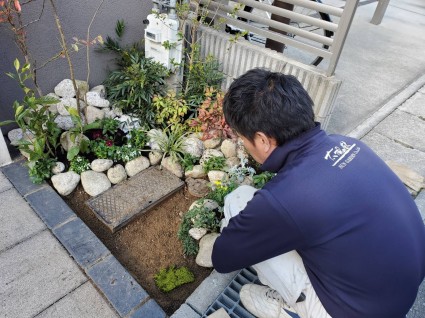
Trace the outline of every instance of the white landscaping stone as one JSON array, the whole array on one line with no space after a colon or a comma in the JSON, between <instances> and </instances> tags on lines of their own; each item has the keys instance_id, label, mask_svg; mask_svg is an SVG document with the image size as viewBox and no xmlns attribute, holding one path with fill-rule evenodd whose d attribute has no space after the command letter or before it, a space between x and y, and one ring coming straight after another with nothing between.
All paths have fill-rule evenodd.
<instances>
[{"instance_id":1,"label":"white landscaping stone","mask_svg":"<svg viewBox=\"0 0 425 318\"><path fill-rule=\"evenodd\" d=\"M125 169L121 164L117 164L117 165L109 169L108 168L107 175L108 178L112 184L116 184L126 180L127 176Z\"/></svg>"},{"instance_id":2,"label":"white landscaping stone","mask_svg":"<svg viewBox=\"0 0 425 318\"><path fill-rule=\"evenodd\" d=\"M143 170L147 169L148 168L150 164L149 159L143 156L134 159L126 163L125 168L125 170L128 176L131 177Z\"/></svg>"},{"instance_id":3,"label":"white landscaping stone","mask_svg":"<svg viewBox=\"0 0 425 318\"><path fill-rule=\"evenodd\" d=\"M206 174L202 166L200 165L196 165L190 170L186 170L185 172L185 176L188 177L195 179L205 178Z\"/></svg>"},{"instance_id":4,"label":"white landscaping stone","mask_svg":"<svg viewBox=\"0 0 425 318\"><path fill-rule=\"evenodd\" d=\"M104 85L98 85L96 86L91 89L90 88L90 92L97 92L101 98L105 98L106 96L106 90Z\"/></svg>"},{"instance_id":5,"label":"white landscaping stone","mask_svg":"<svg viewBox=\"0 0 425 318\"><path fill-rule=\"evenodd\" d=\"M57 192L63 196L69 195L77 186L80 180L80 175L72 171L68 171L68 172L58 174L51 177L51 180L54 187L57 191Z\"/></svg>"},{"instance_id":6,"label":"white landscaping stone","mask_svg":"<svg viewBox=\"0 0 425 318\"><path fill-rule=\"evenodd\" d=\"M74 124L71 118L71 116L66 116L58 115L55 119L54 121L58 126L60 129L65 130L69 130L74 127Z\"/></svg>"},{"instance_id":7,"label":"white landscaping stone","mask_svg":"<svg viewBox=\"0 0 425 318\"><path fill-rule=\"evenodd\" d=\"M224 308L221 308L219 309L213 313L206 317L209 318L231 318L228 314Z\"/></svg>"},{"instance_id":8,"label":"white landscaping stone","mask_svg":"<svg viewBox=\"0 0 425 318\"><path fill-rule=\"evenodd\" d=\"M189 235L196 240L200 240L205 234L206 236L207 230L208 229L202 228L191 228L189 231Z\"/></svg>"},{"instance_id":9,"label":"white landscaping stone","mask_svg":"<svg viewBox=\"0 0 425 318\"><path fill-rule=\"evenodd\" d=\"M206 149L213 149L219 146L221 142L221 138L210 138L212 139L208 139L203 142Z\"/></svg>"},{"instance_id":10,"label":"white landscaping stone","mask_svg":"<svg viewBox=\"0 0 425 318\"><path fill-rule=\"evenodd\" d=\"M102 110L92 106L87 106L85 109L85 114L86 120L88 124L92 123L96 120L99 119L103 119L105 116L105 112Z\"/></svg>"},{"instance_id":11,"label":"white landscaping stone","mask_svg":"<svg viewBox=\"0 0 425 318\"><path fill-rule=\"evenodd\" d=\"M110 102L108 100L101 97L99 92L93 91L91 91L86 93L86 101L89 106L93 106L101 108L109 107L110 106Z\"/></svg>"},{"instance_id":12,"label":"white landscaping stone","mask_svg":"<svg viewBox=\"0 0 425 318\"><path fill-rule=\"evenodd\" d=\"M11 145L16 146L18 145L18 141L22 139L23 137L23 132L21 128L15 128L17 129L13 129L8 132L8 138L9 140Z\"/></svg>"},{"instance_id":13,"label":"white landscaping stone","mask_svg":"<svg viewBox=\"0 0 425 318\"><path fill-rule=\"evenodd\" d=\"M113 161L109 159L96 159L91 162L91 169L94 171L98 172L102 172L107 170L112 167L113 163Z\"/></svg>"},{"instance_id":14,"label":"white landscaping stone","mask_svg":"<svg viewBox=\"0 0 425 318\"><path fill-rule=\"evenodd\" d=\"M112 119L116 117L117 116L114 111L110 108L103 108L102 110L104 113L104 118L108 118Z\"/></svg>"},{"instance_id":15,"label":"white landscaping stone","mask_svg":"<svg viewBox=\"0 0 425 318\"><path fill-rule=\"evenodd\" d=\"M184 152L185 152L197 158L201 157L205 149L204 144L200 139L194 138L186 138L183 142L182 147Z\"/></svg>"},{"instance_id":16,"label":"white landscaping stone","mask_svg":"<svg viewBox=\"0 0 425 318\"><path fill-rule=\"evenodd\" d=\"M68 108L78 109L77 108L77 102L76 98L62 98L58 104L56 104L58 113L63 116L68 116L70 115L67 109Z\"/></svg>"},{"instance_id":17,"label":"white landscaping stone","mask_svg":"<svg viewBox=\"0 0 425 318\"><path fill-rule=\"evenodd\" d=\"M161 163L161 166L169 171L175 175L180 178L184 177L183 176L184 171L182 165L177 161L170 157L167 157L163 159Z\"/></svg>"},{"instance_id":18,"label":"white landscaping stone","mask_svg":"<svg viewBox=\"0 0 425 318\"><path fill-rule=\"evenodd\" d=\"M222 143L220 149L226 158L236 157L237 154L236 149L237 151L237 147L236 143L229 139L225 139Z\"/></svg>"},{"instance_id":19,"label":"white landscaping stone","mask_svg":"<svg viewBox=\"0 0 425 318\"><path fill-rule=\"evenodd\" d=\"M217 170L213 170L208 172L208 177L210 181L211 182L220 181L224 181L224 182L228 180L228 175L226 172Z\"/></svg>"},{"instance_id":20,"label":"white landscaping stone","mask_svg":"<svg viewBox=\"0 0 425 318\"><path fill-rule=\"evenodd\" d=\"M196 257L196 263L200 266L204 267L211 268L213 267L212 258L211 260L213 246L215 241L219 236L221 234L215 233L211 233L202 237L199 243L199 251L197 256Z\"/></svg>"},{"instance_id":21,"label":"white landscaping stone","mask_svg":"<svg viewBox=\"0 0 425 318\"><path fill-rule=\"evenodd\" d=\"M65 166L64 163L58 161L58 162L54 163L56 164L52 167L52 170L51 170L54 175L56 175L63 172L65 170Z\"/></svg>"},{"instance_id":22,"label":"white landscaping stone","mask_svg":"<svg viewBox=\"0 0 425 318\"><path fill-rule=\"evenodd\" d=\"M239 165L240 163L240 159L237 157L231 157L226 159L226 166L227 168L231 168Z\"/></svg>"},{"instance_id":23,"label":"white landscaping stone","mask_svg":"<svg viewBox=\"0 0 425 318\"><path fill-rule=\"evenodd\" d=\"M77 146L80 144L83 139L89 141L89 138L84 135L80 134L75 137L74 141L72 141L71 134L70 132L66 131L67 132L63 132L60 137L60 143L64 149L65 151L69 151L72 147Z\"/></svg>"},{"instance_id":24,"label":"white landscaping stone","mask_svg":"<svg viewBox=\"0 0 425 318\"><path fill-rule=\"evenodd\" d=\"M223 153L221 151L214 149L206 149L203 154L200 160L200 164L203 165L209 158L214 157L224 157Z\"/></svg>"},{"instance_id":25,"label":"white landscaping stone","mask_svg":"<svg viewBox=\"0 0 425 318\"><path fill-rule=\"evenodd\" d=\"M75 95L75 90L71 79L63 79L54 89L54 93L60 97L74 97Z\"/></svg>"},{"instance_id":26,"label":"white landscaping stone","mask_svg":"<svg viewBox=\"0 0 425 318\"><path fill-rule=\"evenodd\" d=\"M102 173L89 170L81 173L81 182L85 192L89 194L91 196L96 196L102 193L107 190L111 187L111 183L106 175Z\"/></svg>"},{"instance_id":27,"label":"white landscaping stone","mask_svg":"<svg viewBox=\"0 0 425 318\"><path fill-rule=\"evenodd\" d=\"M149 157L150 165L156 165L160 163L163 155L161 152L155 151L151 151L153 152L149 152L148 157Z\"/></svg>"},{"instance_id":28,"label":"white landscaping stone","mask_svg":"<svg viewBox=\"0 0 425 318\"><path fill-rule=\"evenodd\" d=\"M189 210L190 210L196 207L200 207L202 206L206 207L210 211L218 208L219 206L219 204L215 201L211 199L200 199L195 201L194 201L189 208Z\"/></svg>"}]
</instances>

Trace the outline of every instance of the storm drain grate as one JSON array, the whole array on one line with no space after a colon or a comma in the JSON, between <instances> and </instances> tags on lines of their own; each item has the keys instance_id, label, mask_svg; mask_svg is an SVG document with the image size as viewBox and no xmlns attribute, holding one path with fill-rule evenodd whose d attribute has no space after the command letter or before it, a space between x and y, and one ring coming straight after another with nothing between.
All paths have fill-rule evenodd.
<instances>
[{"instance_id":1,"label":"storm drain grate","mask_svg":"<svg viewBox=\"0 0 425 318\"><path fill-rule=\"evenodd\" d=\"M261 284L256 274L255 270L250 267L241 270L217 298L208 308L201 318L205 318L221 308L225 309L228 314L231 318L257 318L246 310L243 306L241 302L239 297L239 293L243 285L250 283ZM300 318L296 315L289 314L294 318Z\"/></svg>"},{"instance_id":2,"label":"storm drain grate","mask_svg":"<svg viewBox=\"0 0 425 318\"><path fill-rule=\"evenodd\" d=\"M143 171L121 183L118 184L101 194L87 201L88 206L92 209L100 220L114 232L125 225L137 216L149 210L184 186L184 182L176 176L164 169L160 170L156 167L151 167Z\"/></svg>"}]
</instances>

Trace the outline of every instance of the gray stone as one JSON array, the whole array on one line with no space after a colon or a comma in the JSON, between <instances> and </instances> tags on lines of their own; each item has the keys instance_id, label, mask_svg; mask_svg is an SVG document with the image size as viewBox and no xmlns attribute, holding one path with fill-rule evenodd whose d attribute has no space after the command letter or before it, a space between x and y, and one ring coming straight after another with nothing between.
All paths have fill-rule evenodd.
<instances>
[{"instance_id":1,"label":"gray stone","mask_svg":"<svg viewBox=\"0 0 425 318\"><path fill-rule=\"evenodd\" d=\"M203 142L206 149L213 149L219 146L221 142L221 138L213 138L205 140Z\"/></svg>"},{"instance_id":2,"label":"gray stone","mask_svg":"<svg viewBox=\"0 0 425 318\"><path fill-rule=\"evenodd\" d=\"M184 171L182 165L176 160L175 160L171 157L167 157L163 159L161 163L161 166L169 171L178 177L181 178L183 177Z\"/></svg>"},{"instance_id":3,"label":"gray stone","mask_svg":"<svg viewBox=\"0 0 425 318\"><path fill-rule=\"evenodd\" d=\"M34 213L28 204L19 194L15 189L12 188L0 193L0 251L13 246L29 237L30 237L46 228L44 224ZM0 289L4 282L2 278L2 284L0 284Z\"/></svg>"},{"instance_id":4,"label":"gray stone","mask_svg":"<svg viewBox=\"0 0 425 318\"><path fill-rule=\"evenodd\" d=\"M115 115L119 117L122 116L123 116L123 112L122 109L121 109L117 107L113 106L111 110L113 111Z\"/></svg>"},{"instance_id":5,"label":"gray stone","mask_svg":"<svg viewBox=\"0 0 425 318\"><path fill-rule=\"evenodd\" d=\"M80 181L80 175L79 175L73 171L69 171L67 172L58 174L51 177L51 180L53 185L57 192L63 196L66 196L73 192L77 186Z\"/></svg>"},{"instance_id":6,"label":"gray stone","mask_svg":"<svg viewBox=\"0 0 425 318\"><path fill-rule=\"evenodd\" d=\"M117 165L109 169L108 168L107 175L108 178L112 184L116 184L121 182L127 179L127 176L125 168L120 164L117 164Z\"/></svg>"},{"instance_id":7,"label":"gray stone","mask_svg":"<svg viewBox=\"0 0 425 318\"><path fill-rule=\"evenodd\" d=\"M412 149L404 146L374 131L366 135L362 140L364 142L376 152L382 159L386 161L391 160L396 161L410 167L415 167L420 175L425 175L425 153L416 149Z\"/></svg>"},{"instance_id":8,"label":"gray stone","mask_svg":"<svg viewBox=\"0 0 425 318\"><path fill-rule=\"evenodd\" d=\"M425 223L425 190L422 190L417 197L416 196L415 202L421 214L422 218L422 219Z\"/></svg>"},{"instance_id":9,"label":"gray stone","mask_svg":"<svg viewBox=\"0 0 425 318\"><path fill-rule=\"evenodd\" d=\"M66 131L61 134L60 141L61 146L63 147L65 151L69 151L72 148L76 146L79 146L82 140L86 140L89 141L88 137L82 134L78 134L73 141L72 134L73 133Z\"/></svg>"},{"instance_id":10,"label":"gray stone","mask_svg":"<svg viewBox=\"0 0 425 318\"><path fill-rule=\"evenodd\" d=\"M396 110L379 124L374 130L379 133L383 134L389 138L397 141L412 148L417 149L421 151L425 151L425 138L422 137L425 136L425 121L420 119L413 115L397 110Z\"/></svg>"},{"instance_id":11,"label":"gray stone","mask_svg":"<svg viewBox=\"0 0 425 318\"><path fill-rule=\"evenodd\" d=\"M221 274L214 270L197 288L187 299L186 302L189 306L198 312L202 313L206 312L208 308L217 298L225 288L232 280L236 276L238 272L233 272L226 274Z\"/></svg>"},{"instance_id":12,"label":"gray stone","mask_svg":"<svg viewBox=\"0 0 425 318\"><path fill-rule=\"evenodd\" d=\"M78 89L79 89L79 97L82 101L85 95L89 90L89 86L87 82L82 80L76 80L76 84Z\"/></svg>"},{"instance_id":13,"label":"gray stone","mask_svg":"<svg viewBox=\"0 0 425 318\"><path fill-rule=\"evenodd\" d=\"M91 162L91 169L96 172L102 172L107 170L112 167L113 163L113 161L109 159L96 159Z\"/></svg>"},{"instance_id":14,"label":"gray stone","mask_svg":"<svg viewBox=\"0 0 425 318\"><path fill-rule=\"evenodd\" d=\"M57 318L80 317L95 317L116 318L120 317L109 307L109 305L103 298L92 284L91 282L86 282L75 290L36 316L36 318L48 318L53 317Z\"/></svg>"},{"instance_id":15,"label":"gray stone","mask_svg":"<svg viewBox=\"0 0 425 318\"><path fill-rule=\"evenodd\" d=\"M103 258L110 254L110 252L81 219L76 218L58 227L53 229L53 231L57 238L65 247L79 265L86 270Z\"/></svg>"},{"instance_id":16,"label":"gray stone","mask_svg":"<svg viewBox=\"0 0 425 318\"><path fill-rule=\"evenodd\" d=\"M22 139L23 137L23 132L21 128L15 128L17 129L13 129L8 132L8 138L9 140L11 145L16 146L18 145L18 141Z\"/></svg>"},{"instance_id":17,"label":"gray stone","mask_svg":"<svg viewBox=\"0 0 425 318\"><path fill-rule=\"evenodd\" d=\"M199 243L199 251L196 257L196 264L203 267L211 268L213 267L212 258L211 260L213 246L215 241L218 237L221 234L215 233L211 233L202 237Z\"/></svg>"},{"instance_id":18,"label":"gray stone","mask_svg":"<svg viewBox=\"0 0 425 318\"><path fill-rule=\"evenodd\" d=\"M422 318L424 317L425 309L425 281L424 279L419 287L418 293L415 301L412 307L407 315L407 318Z\"/></svg>"},{"instance_id":19,"label":"gray stone","mask_svg":"<svg viewBox=\"0 0 425 318\"><path fill-rule=\"evenodd\" d=\"M237 157L231 157L226 159L226 166L227 168L231 168L239 165L240 163L240 159Z\"/></svg>"},{"instance_id":20,"label":"gray stone","mask_svg":"<svg viewBox=\"0 0 425 318\"><path fill-rule=\"evenodd\" d=\"M228 175L226 172L217 170L213 170L208 172L208 178L211 183L213 183L217 181L224 182L228 180Z\"/></svg>"},{"instance_id":21,"label":"gray stone","mask_svg":"<svg viewBox=\"0 0 425 318\"><path fill-rule=\"evenodd\" d=\"M184 304L181 305L178 310L173 313L170 317L171 318L200 318L201 316L191 308L191 307L184 303Z\"/></svg>"},{"instance_id":22,"label":"gray stone","mask_svg":"<svg viewBox=\"0 0 425 318\"><path fill-rule=\"evenodd\" d=\"M183 151L197 158L201 157L205 149L204 144L200 139L194 138L186 138L183 142L182 149L183 147Z\"/></svg>"},{"instance_id":23,"label":"gray stone","mask_svg":"<svg viewBox=\"0 0 425 318\"><path fill-rule=\"evenodd\" d=\"M36 139L32 132L28 130L26 130L23 134L22 141L26 141L31 143L33 144ZM30 156L29 153L28 153L22 149L20 149L21 154L27 158L28 160ZM34 149L34 146L32 145L28 145L29 149L32 150Z\"/></svg>"},{"instance_id":24,"label":"gray stone","mask_svg":"<svg viewBox=\"0 0 425 318\"><path fill-rule=\"evenodd\" d=\"M213 210L218 208L219 206L217 202L211 199L201 199L193 202L189 208L189 210L190 210L196 207L200 207L203 206L210 210Z\"/></svg>"},{"instance_id":25,"label":"gray stone","mask_svg":"<svg viewBox=\"0 0 425 318\"><path fill-rule=\"evenodd\" d=\"M12 185L2 173L0 171L0 193L5 191L13 187Z\"/></svg>"},{"instance_id":26,"label":"gray stone","mask_svg":"<svg viewBox=\"0 0 425 318\"><path fill-rule=\"evenodd\" d=\"M134 159L130 161L125 164L125 170L128 176L131 177L140 172L148 168L150 164L149 159L143 156Z\"/></svg>"},{"instance_id":27,"label":"gray stone","mask_svg":"<svg viewBox=\"0 0 425 318\"><path fill-rule=\"evenodd\" d=\"M51 229L61 224L74 218L76 218L75 214L56 192L50 187L45 187L41 189L28 195L27 195L26 199L33 209L48 227Z\"/></svg>"},{"instance_id":28,"label":"gray stone","mask_svg":"<svg viewBox=\"0 0 425 318\"><path fill-rule=\"evenodd\" d=\"M2 167L2 172L9 180L13 185L18 192L23 196L27 195L27 194L38 190L44 187L46 183L39 184L35 184L30 181L29 175L28 168L25 164L25 161L21 160L22 161L17 161L6 166Z\"/></svg>"},{"instance_id":29,"label":"gray stone","mask_svg":"<svg viewBox=\"0 0 425 318\"><path fill-rule=\"evenodd\" d=\"M64 163L60 162L56 162L52 168L52 170L51 170L54 175L56 175L63 172L65 169L65 167Z\"/></svg>"},{"instance_id":30,"label":"gray stone","mask_svg":"<svg viewBox=\"0 0 425 318\"><path fill-rule=\"evenodd\" d=\"M112 109L108 108L103 108L102 110L104 113L104 118L107 118L112 119L116 117L117 116L115 112Z\"/></svg>"},{"instance_id":31,"label":"gray stone","mask_svg":"<svg viewBox=\"0 0 425 318\"><path fill-rule=\"evenodd\" d=\"M150 151L148 155L150 163L150 165L156 165L160 163L162 159L163 154L161 152L155 151Z\"/></svg>"},{"instance_id":32,"label":"gray stone","mask_svg":"<svg viewBox=\"0 0 425 318\"><path fill-rule=\"evenodd\" d=\"M206 234L208 230L204 228L191 228L189 231L189 235L196 240L200 240Z\"/></svg>"},{"instance_id":33,"label":"gray stone","mask_svg":"<svg viewBox=\"0 0 425 318\"><path fill-rule=\"evenodd\" d=\"M237 151L236 153L237 147L236 143L229 139L225 139L222 143L220 149L223 154L224 154L225 158L229 158L238 156L237 155Z\"/></svg>"},{"instance_id":34,"label":"gray stone","mask_svg":"<svg viewBox=\"0 0 425 318\"><path fill-rule=\"evenodd\" d=\"M208 181L204 179L196 179L188 177L185 181L187 185L188 191L191 195L196 197L201 198L208 194L210 192L210 188L208 186Z\"/></svg>"},{"instance_id":35,"label":"gray stone","mask_svg":"<svg viewBox=\"0 0 425 318\"><path fill-rule=\"evenodd\" d=\"M398 108L401 110L407 112L416 116L423 117L421 118L425 119L425 94L420 93L418 92L410 98Z\"/></svg>"},{"instance_id":36,"label":"gray stone","mask_svg":"<svg viewBox=\"0 0 425 318\"><path fill-rule=\"evenodd\" d=\"M147 318L145 317L154 318L164 318L168 317L164 311L162 309L157 303L155 300L151 299L145 303L133 313L128 317L131 318Z\"/></svg>"},{"instance_id":37,"label":"gray stone","mask_svg":"<svg viewBox=\"0 0 425 318\"><path fill-rule=\"evenodd\" d=\"M219 309L213 313L206 317L209 318L230 318L230 317L227 312L226 312L224 308L221 308Z\"/></svg>"},{"instance_id":38,"label":"gray stone","mask_svg":"<svg viewBox=\"0 0 425 318\"><path fill-rule=\"evenodd\" d=\"M84 111L85 111L85 115L87 123L89 124L93 122L98 119L103 119L105 116L105 112L102 110L92 106L87 106Z\"/></svg>"},{"instance_id":39,"label":"gray stone","mask_svg":"<svg viewBox=\"0 0 425 318\"><path fill-rule=\"evenodd\" d=\"M205 171L201 165L194 165L191 170L186 170L185 172L185 176L191 178L197 179L206 177L206 175Z\"/></svg>"},{"instance_id":40,"label":"gray stone","mask_svg":"<svg viewBox=\"0 0 425 318\"><path fill-rule=\"evenodd\" d=\"M89 91L91 92L87 92L86 97L86 101L88 105L88 106L92 106L102 108L108 107L110 106L110 102L107 100L101 97L99 92L93 91Z\"/></svg>"},{"instance_id":41,"label":"gray stone","mask_svg":"<svg viewBox=\"0 0 425 318\"><path fill-rule=\"evenodd\" d=\"M214 149L206 149L203 154L200 160L200 164L203 165L209 158L214 157L224 157L223 153L221 151Z\"/></svg>"},{"instance_id":42,"label":"gray stone","mask_svg":"<svg viewBox=\"0 0 425 318\"><path fill-rule=\"evenodd\" d=\"M103 85L98 85L96 86L91 89L90 88L90 92L94 92L98 93L98 94L100 98L104 98L106 97L106 93L105 86Z\"/></svg>"},{"instance_id":43,"label":"gray stone","mask_svg":"<svg viewBox=\"0 0 425 318\"><path fill-rule=\"evenodd\" d=\"M97 172L89 170L90 171L85 171L81 173L81 182L85 192L89 194L91 196L96 196L102 193L111 187L111 183L108 178L104 173Z\"/></svg>"},{"instance_id":44,"label":"gray stone","mask_svg":"<svg viewBox=\"0 0 425 318\"><path fill-rule=\"evenodd\" d=\"M69 116L70 114L67 109L68 108L78 109L77 108L77 102L76 98L62 98L60 102L57 105L56 103L58 113L63 116Z\"/></svg>"},{"instance_id":45,"label":"gray stone","mask_svg":"<svg viewBox=\"0 0 425 318\"><path fill-rule=\"evenodd\" d=\"M105 296L117 311L121 317L126 316L134 308L145 301L149 296L146 292L112 255L110 255L89 269L88 274L95 283L97 287L101 289Z\"/></svg>"},{"instance_id":46,"label":"gray stone","mask_svg":"<svg viewBox=\"0 0 425 318\"><path fill-rule=\"evenodd\" d=\"M54 92L57 96L62 97L66 97L64 98L71 97L75 97L75 90L71 79L64 79L54 88Z\"/></svg>"},{"instance_id":47,"label":"gray stone","mask_svg":"<svg viewBox=\"0 0 425 318\"><path fill-rule=\"evenodd\" d=\"M75 126L71 118L71 116L66 116L58 115L55 119L54 121L58 126L60 129L65 130L69 130Z\"/></svg>"},{"instance_id":48,"label":"gray stone","mask_svg":"<svg viewBox=\"0 0 425 318\"><path fill-rule=\"evenodd\" d=\"M64 249L48 230L42 232L6 251L0 254L0 267L2 270L2 282L0 285L0 298L2 317L33 317L58 301L87 281L86 277Z\"/></svg>"}]
</instances>

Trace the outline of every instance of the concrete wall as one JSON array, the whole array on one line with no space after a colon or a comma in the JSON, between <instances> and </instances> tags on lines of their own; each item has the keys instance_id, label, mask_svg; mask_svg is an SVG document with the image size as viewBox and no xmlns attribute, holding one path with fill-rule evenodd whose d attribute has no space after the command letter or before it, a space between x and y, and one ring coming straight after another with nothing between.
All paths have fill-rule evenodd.
<instances>
[{"instance_id":1,"label":"concrete wall","mask_svg":"<svg viewBox=\"0 0 425 318\"><path fill-rule=\"evenodd\" d=\"M91 39L100 34L105 39L107 35L114 36L115 23L119 19L124 19L127 28L122 43L131 43L142 39L145 26L141 23L151 11L152 5L151 0L105 0L91 27ZM12 105L13 101L22 99L22 93L16 82L5 75L6 72L14 72L13 62L16 57L23 61L22 55L13 41L13 37L6 24L0 24L0 121L13 118L13 112ZM50 1L45 1L45 7L40 21L32 24L28 29L28 44L34 60L40 65L60 51L59 36L51 11ZM87 28L101 0L55 0L65 34L69 43L73 42L71 37L86 38ZM65 78L70 78L69 68L66 60L62 58L51 63L39 71L37 77L44 95L52 91L55 85ZM90 72L89 85L92 87L99 84L106 78L108 71L114 67L113 55L95 52L92 47L90 57ZM87 76L87 68L85 48L72 55L76 78L85 80ZM36 0L22 7L24 22L35 21L42 11L43 0ZM10 125L3 128L4 134L14 126Z\"/></svg>"}]
</instances>

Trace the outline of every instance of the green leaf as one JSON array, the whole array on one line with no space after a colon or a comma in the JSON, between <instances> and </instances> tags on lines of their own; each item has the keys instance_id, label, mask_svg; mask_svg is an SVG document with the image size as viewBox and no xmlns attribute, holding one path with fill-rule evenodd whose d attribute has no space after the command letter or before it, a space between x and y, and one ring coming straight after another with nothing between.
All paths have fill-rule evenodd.
<instances>
[{"instance_id":1,"label":"green leaf","mask_svg":"<svg viewBox=\"0 0 425 318\"><path fill-rule=\"evenodd\" d=\"M18 59L15 59L14 62L14 66L17 72L18 72L20 67L20 63Z\"/></svg>"},{"instance_id":2,"label":"green leaf","mask_svg":"<svg viewBox=\"0 0 425 318\"><path fill-rule=\"evenodd\" d=\"M29 63L25 63L23 67L22 68L21 72L25 72L29 70L30 68L30 64Z\"/></svg>"},{"instance_id":3,"label":"green leaf","mask_svg":"<svg viewBox=\"0 0 425 318\"><path fill-rule=\"evenodd\" d=\"M24 106L22 105L20 105L16 108L15 113L15 117L18 117L24 110Z\"/></svg>"},{"instance_id":4,"label":"green leaf","mask_svg":"<svg viewBox=\"0 0 425 318\"><path fill-rule=\"evenodd\" d=\"M71 116L75 116L79 117L78 110L75 108L69 107L65 107L67 111L68 111Z\"/></svg>"},{"instance_id":5,"label":"green leaf","mask_svg":"<svg viewBox=\"0 0 425 318\"><path fill-rule=\"evenodd\" d=\"M3 126L13 123L15 123L15 121L13 120L8 120L0 122L0 127Z\"/></svg>"},{"instance_id":6,"label":"green leaf","mask_svg":"<svg viewBox=\"0 0 425 318\"><path fill-rule=\"evenodd\" d=\"M80 150L78 146L77 146L70 148L67 154L67 158L70 162L73 158L74 160L74 157L78 155Z\"/></svg>"}]
</instances>

